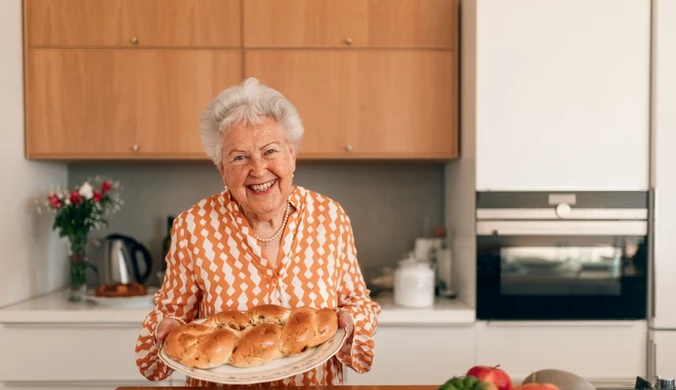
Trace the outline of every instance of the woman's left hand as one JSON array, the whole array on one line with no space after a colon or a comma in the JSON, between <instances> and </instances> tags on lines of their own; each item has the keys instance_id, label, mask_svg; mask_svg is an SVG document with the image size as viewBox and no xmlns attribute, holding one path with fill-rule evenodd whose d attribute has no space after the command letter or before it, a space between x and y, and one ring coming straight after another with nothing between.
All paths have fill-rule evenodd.
<instances>
[{"instance_id":1,"label":"woman's left hand","mask_svg":"<svg viewBox=\"0 0 676 390\"><path fill-rule=\"evenodd\" d=\"M348 342L352 340L353 334L354 325L352 319L352 318L348 312L344 310L338 311L338 323L339 327L344 329L347 335L347 340Z\"/></svg>"}]
</instances>

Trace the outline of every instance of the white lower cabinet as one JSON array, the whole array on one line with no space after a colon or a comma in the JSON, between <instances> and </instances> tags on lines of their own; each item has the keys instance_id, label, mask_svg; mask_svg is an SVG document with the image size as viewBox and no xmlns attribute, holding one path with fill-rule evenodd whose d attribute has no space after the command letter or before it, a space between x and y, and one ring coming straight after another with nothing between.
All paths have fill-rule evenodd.
<instances>
[{"instance_id":1,"label":"white lower cabinet","mask_svg":"<svg viewBox=\"0 0 676 390\"><path fill-rule=\"evenodd\" d=\"M676 377L676 330L657 330L655 331L651 331L651 356L649 356L650 366L650 371L649 376L656 375L664 377Z\"/></svg>"},{"instance_id":2,"label":"white lower cabinet","mask_svg":"<svg viewBox=\"0 0 676 390\"><path fill-rule=\"evenodd\" d=\"M634 386L636 376L645 376L647 368L647 325L645 321L590 322L582 321L567 321L563 322L497 322L476 322L476 360L481 365L500 365L519 383L533 371L551 368L569 371L584 377L599 386Z\"/></svg>"},{"instance_id":3,"label":"white lower cabinet","mask_svg":"<svg viewBox=\"0 0 676 390\"><path fill-rule=\"evenodd\" d=\"M460 375L466 372L475 362L475 328L473 323L465 325L419 326L380 326L374 338L375 342L375 355L371 371L364 374L359 374L349 368L345 367L345 382L349 385L439 385L454 375Z\"/></svg>"},{"instance_id":4,"label":"white lower cabinet","mask_svg":"<svg viewBox=\"0 0 676 390\"><path fill-rule=\"evenodd\" d=\"M513 322L430 325L381 325L375 336L375 357L371 371L361 375L345 367L345 381L347 385L439 385L452 376L464 374L472 365L500 365L519 383L530 373L539 369L556 368L574 372L601 386L632 386L636 376L645 376L647 368L648 332L645 322L637 321L593 323L571 321L553 323ZM0 388L28 390L56 390L73 389L112 390L120 386L184 386L185 376L177 371L162 382L151 382L142 377L135 364L134 348L141 324L103 324L23 323L18 324L0 324L0 351L4 352L0 360ZM652 336L657 347L656 371L662 375L668 375L676 358L676 332L657 332Z\"/></svg>"},{"instance_id":5,"label":"white lower cabinet","mask_svg":"<svg viewBox=\"0 0 676 390\"><path fill-rule=\"evenodd\" d=\"M19 323L17 324L0 324L0 351L4 351L0 361L0 388L33 389L48 390L52 389L81 388L96 390L111 390L121 386L167 386L171 384L171 378L160 382L151 382L142 377L135 363L135 344L142 324L51 323Z\"/></svg>"}]
</instances>

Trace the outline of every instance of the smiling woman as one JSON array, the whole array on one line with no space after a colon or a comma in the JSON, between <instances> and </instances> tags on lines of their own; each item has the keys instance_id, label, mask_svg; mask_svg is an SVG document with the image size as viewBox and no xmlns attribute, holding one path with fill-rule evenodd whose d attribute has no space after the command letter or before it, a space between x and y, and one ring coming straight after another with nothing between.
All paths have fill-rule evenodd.
<instances>
[{"instance_id":1,"label":"smiling woman","mask_svg":"<svg viewBox=\"0 0 676 390\"><path fill-rule=\"evenodd\" d=\"M170 332L183 324L224 311L245 311L268 304L291 308L306 307L331 309L336 312L339 326L348 334L347 342L336 356L311 371L270 383L275 386L332 385L343 383L343 364L358 373L369 372L375 355L374 336L381 307L372 300L364 282L358 261L350 219L339 203L318 193L293 184L297 153L304 131L302 123L295 108L283 95L251 78L220 93L208 106L201 119L201 133L205 148L221 175L226 189L205 199L178 215L174 222L170 250L166 257L167 268L163 285L154 297L155 307L146 317L136 347L136 362L142 374L151 381L160 381L173 373L158 357L159 346ZM215 384L188 377L186 386L211 386Z\"/></svg>"}]
</instances>

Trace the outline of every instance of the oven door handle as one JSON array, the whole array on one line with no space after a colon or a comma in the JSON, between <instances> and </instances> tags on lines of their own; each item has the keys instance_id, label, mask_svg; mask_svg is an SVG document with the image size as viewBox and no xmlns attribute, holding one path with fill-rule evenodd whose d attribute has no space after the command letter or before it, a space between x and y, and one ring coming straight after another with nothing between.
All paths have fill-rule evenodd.
<instances>
[{"instance_id":1,"label":"oven door handle","mask_svg":"<svg viewBox=\"0 0 676 390\"><path fill-rule=\"evenodd\" d=\"M612 320L606 321L584 320L580 321L576 320L569 320L539 321L535 320L521 321L513 321L487 320L484 325L491 327L503 327L507 328L526 327L559 327L563 328L578 327L633 327L640 326L641 321L634 321Z\"/></svg>"},{"instance_id":2,"label":"oven door handle","mask_svg":"<svg viewBox=\"0 0 676 390\"><path fill-rule=\"evenodd\" d=\"M477 221L476 226L476 234L479 236L496 236L536 235L597 236L643 236L647 235L648 227L647 221L578 221L566 220L564 221Z\"/></svg>"}]
</instances>

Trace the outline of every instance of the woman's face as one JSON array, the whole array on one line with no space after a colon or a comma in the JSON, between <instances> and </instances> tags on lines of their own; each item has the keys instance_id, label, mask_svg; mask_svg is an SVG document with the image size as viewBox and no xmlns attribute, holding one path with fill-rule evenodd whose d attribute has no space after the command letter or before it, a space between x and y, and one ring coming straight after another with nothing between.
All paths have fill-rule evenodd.
<instances>
[{"instance_id":1,"label":"woman's face","mask_svg":"<svg viewBox=\"0 0 676 390\"><path fill-rule=\"evenodd\" d=\"M224 183L245 211L251 212L263 218L269 218L286 205L286 201L293 188L292 181L295 164L295 154L292 147L285 142L281 125L269 118L265 117L262 124L256 127L241 124L233 126L223 140L222 163L219 169Z\"/></svg>"}]
</instances>

